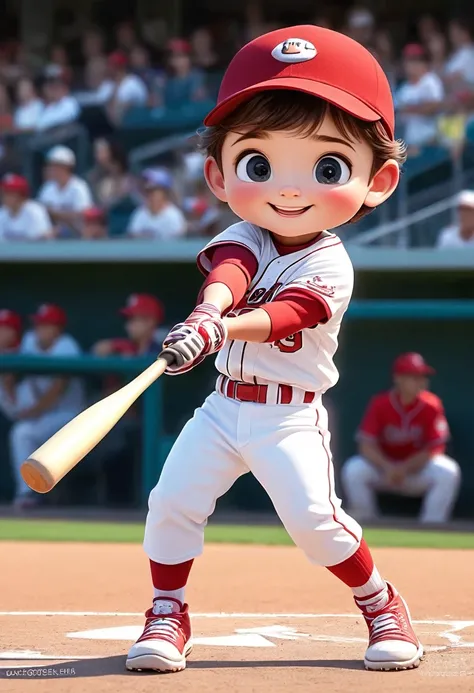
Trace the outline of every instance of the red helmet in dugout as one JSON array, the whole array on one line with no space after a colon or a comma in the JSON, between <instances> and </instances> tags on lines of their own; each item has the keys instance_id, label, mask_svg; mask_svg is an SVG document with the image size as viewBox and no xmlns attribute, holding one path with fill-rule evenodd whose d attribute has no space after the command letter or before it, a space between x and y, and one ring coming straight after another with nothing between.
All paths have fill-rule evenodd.
<instances>
[{"instance_id":1,"label":"red helmet in dugout","mask_svg":"<svg viewBox=\"0 0 474 693\"><path fill-rule=\"evenodd\" d=\"M243 47L235 56L228 67L221 84L216 107L209 113L204 122L208 126L217 125L238 106L256 94L268 90L280 89L301 91L321 98L362 120L370 122L381 121L390 138L394 139L394 107L389 83L381 67L371 53L360 44L347 36L331 30L311 25L302 25L277 30L260 36Z\"/></svg>"},{"instance_id":2,"label":"red helmet in dugout","mask_svg":"<svg viewBox=\"0 0 474 693\"><path fill-rule=\"evenodd\" d=\"M392 369L393 375L412 375L429 376L435 374L435 370L428 364L426 362L421 354L410 352L409 353L401 354L394 362Z\"/></svg>"}]
</instances>

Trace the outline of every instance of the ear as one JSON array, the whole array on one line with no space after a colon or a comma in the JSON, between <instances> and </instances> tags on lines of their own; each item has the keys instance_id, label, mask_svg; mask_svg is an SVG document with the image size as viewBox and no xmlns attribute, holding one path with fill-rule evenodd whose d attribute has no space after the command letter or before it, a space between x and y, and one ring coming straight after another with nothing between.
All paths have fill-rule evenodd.
<instances>
[{"instance_id":1,"label":"ear","mask_svg":"<svg viewBox=\"0 0 474 693\"><path fill-rule=\"evenodd\" d=\"M217 164L216 160L212 157L208 157L204 164L204 174L208 187L212 192L220 201L225 202L227 201L227 197L225 189L224 177Z\"/></svg>"},{"instance_id":2,"label":"ear","mask_svg":"<svg viewBox=\"0 0 474 693\"><path fill-rule=\"evenodd\" d=\"M394 160L387 160L375 174L372 179L369 186L369 190L365 199L364 204L369 207L374 208L378 206L390 197L398 185L400 174L398 163Z\"/></svg>"}]
</instances>

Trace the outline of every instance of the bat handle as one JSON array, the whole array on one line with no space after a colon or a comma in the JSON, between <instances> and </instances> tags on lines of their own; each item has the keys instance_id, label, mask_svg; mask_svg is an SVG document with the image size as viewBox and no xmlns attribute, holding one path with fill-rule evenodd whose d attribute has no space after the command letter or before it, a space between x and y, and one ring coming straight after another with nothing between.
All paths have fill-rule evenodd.
<instances>
[{"instance_id":1,"label":"bat handle","mask_svg":"<svg viewBox=\"0 0 474 693\"><path fill-rule=\"evenodd\" d=\"M165 349L159 354L158 359L162 359L166 361L167 365L169 366L173 364L175 360L174 354Z\"/></svg>"}]
</instances>

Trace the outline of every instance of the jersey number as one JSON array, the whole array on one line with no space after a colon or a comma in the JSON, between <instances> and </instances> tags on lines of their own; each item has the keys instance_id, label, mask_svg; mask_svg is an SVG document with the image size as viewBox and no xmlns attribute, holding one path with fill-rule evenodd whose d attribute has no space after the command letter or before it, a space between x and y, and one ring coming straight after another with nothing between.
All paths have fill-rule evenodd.
<instances>
[{"instance_id":1,"label":"jersey number","mask_svg":"<svg viewBox=\"0 0 474 693\"><path fill-rule=\"evenodd\" d=\"M302 349L303 343L302 330L296 333L274 343L274 346L279 349L283 353L294 353Z\"/></svg>"}]
</instances>

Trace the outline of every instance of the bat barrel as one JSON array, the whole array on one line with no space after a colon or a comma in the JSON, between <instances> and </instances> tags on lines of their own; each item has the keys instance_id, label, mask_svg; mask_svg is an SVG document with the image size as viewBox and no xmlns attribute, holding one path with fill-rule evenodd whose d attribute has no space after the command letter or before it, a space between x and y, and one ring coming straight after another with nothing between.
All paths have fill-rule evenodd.
<instances>
[{"instance_id":1,"label":"bat barrel","mask_svg":"<svg viewBox=\"0 0 474 693\"><path fill-rule=\"evenodd\" d=\"M29 457L22 465L20 470L22 478L31 489L39 493L47 493L54 487L57 482L47 467L39 461Z\"/></svg>"}]
</instances>

